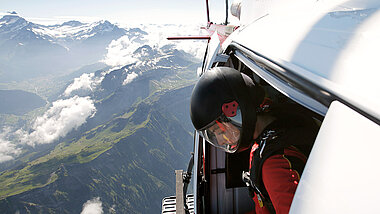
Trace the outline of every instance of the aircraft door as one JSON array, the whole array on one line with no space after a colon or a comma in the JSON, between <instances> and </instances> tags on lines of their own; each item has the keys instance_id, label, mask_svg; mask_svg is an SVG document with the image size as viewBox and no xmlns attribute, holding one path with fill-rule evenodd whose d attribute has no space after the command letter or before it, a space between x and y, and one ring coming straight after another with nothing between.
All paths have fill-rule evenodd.
<instances>
[{"instance_id":1,"label":"aircraft door","mask_svg":"<svg viewBox=\"0 0 380 214\"><path fill-rule=\"evenodd\" d=\"M380 158L379 154L380 148L380 126L372 121L343 104L335 100L331 105L322 124L293 200L290 213L371 213L379 211L380 175Z\"/></svg>"}]
</instances>

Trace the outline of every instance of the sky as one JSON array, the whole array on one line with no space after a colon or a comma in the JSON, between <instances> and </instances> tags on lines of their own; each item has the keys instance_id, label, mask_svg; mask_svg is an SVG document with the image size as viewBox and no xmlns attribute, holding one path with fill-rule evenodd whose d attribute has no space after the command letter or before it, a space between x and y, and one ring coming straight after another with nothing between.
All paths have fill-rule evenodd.
<instances>
[{"instance_id":1,"label":"sky","mask_svg":"<svg viewBox=\"0 0 380 214\"><path fill-rule=\"evenodd\" d=\"M156 24L173 24L184 23L182 24L206 23L206 0L106 0L32 0L1 0L0 16L10 11L15 11L21 16L30 21L42 24L53 24L60 23L71 20L77 20L85 22L90 22L97 21L101 19L105 19L115 23L122 23L145 24L149 23ZM213 11L223 12L224 0L210 0Z\"/></svg>"}]
</instances>

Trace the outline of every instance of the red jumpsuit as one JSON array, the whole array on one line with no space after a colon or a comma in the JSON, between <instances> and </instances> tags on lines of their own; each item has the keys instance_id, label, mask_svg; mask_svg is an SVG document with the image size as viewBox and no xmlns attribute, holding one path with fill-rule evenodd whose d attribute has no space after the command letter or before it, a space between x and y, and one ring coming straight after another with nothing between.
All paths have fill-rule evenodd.
<instances>
[{"instance_id":1,"label":"red jumpsuit","mask_svg":"<svg viewBox=\"0 0 380 214\"><path fill-rule=\"evenodd\" d=\"M255 190L253 199L255 203L255 210L257 214L264 213L270 213L270 209L278 214L289 213L290 207L304 167L307 160L307 156L310 152L318 131L318 128L312 118L301 108L290 103L270 109L272 113L277 119L266 127L251 149L250 160L250 178L252 183L269 199L265 203L259 202L257 195ZM264 207L266 203L269 207ZM265 111L269 112L270 108Z\"/></svg>"},{"instance_id":2,"label":"red jumpsuit","mask_svg":"<svg viewBox=\"0 0 380 214\"><path fill-rule=\"evenodd\" d=\"M277 214L288 213L290 208L291 203L299 181L300 180L300 176L297 170L293 169L291 161L286 157L291 157L296 158L305 163L306 163L306 156L293 147L289 147L284 149L284 154L276 154L266 159L263 164L262 169L262 179L264 184L272 203L275 210ZM264 214L270 213L268 209L264 206L261 208L256 193L253 199L255 202L255 208L257 214L263 213Z\"/></svg>"}]
</instances>

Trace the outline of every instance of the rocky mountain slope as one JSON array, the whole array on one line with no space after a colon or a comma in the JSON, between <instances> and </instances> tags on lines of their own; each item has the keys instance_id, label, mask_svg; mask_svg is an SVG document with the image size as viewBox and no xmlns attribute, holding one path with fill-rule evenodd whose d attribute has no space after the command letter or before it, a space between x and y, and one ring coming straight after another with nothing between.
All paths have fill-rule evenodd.
<instances>
[{"instance_id":1,"label":"rocky mountain slope","mask_svg":"<svg viewBox=\"0 0 380 214\"><path fill-rule=\"evenodd\" d=\"M29 163L21 169L3 173L0 177L1 186L0 190L3 198L0 202L0 209L5 213L26 212L37 213L80 213L83 203L92 198L100 196L105 213L112 213L112 209L117 213L156 213L160 209L162 197L175 193L175 181L174 170L187 167L183 164L187 162L193 146L191 132L182 124L190 122L183 115L188 108L189 96L193 86L188 86L165 93L155 95L139 103L128 112L83 134L79 139L72 142L63 142L57 145L54 150L47 155ZM8 192L8 194L21 193L4 198L7 191L5 187L12 188L14 192ZM10 184L10 177L16 181Z\"/></svg>"}]
</instances>

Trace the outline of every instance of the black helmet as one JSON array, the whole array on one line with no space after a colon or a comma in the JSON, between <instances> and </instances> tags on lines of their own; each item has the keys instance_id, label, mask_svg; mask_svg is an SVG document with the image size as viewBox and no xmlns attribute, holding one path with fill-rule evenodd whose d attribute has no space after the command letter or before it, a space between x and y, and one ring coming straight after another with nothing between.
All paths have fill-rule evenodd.
<instances>
[{"instance_id":1,"label":"black helmet","mask_svg":"<svg viewBox=\"0 0 380 214\"><path fill-rule=\"evenodd\" d=\"M230 153L247 149L250 145L252 141L256 122L256 109L259 105L264 97L264 93L260 86L255 85L251 78L244 74L232 68L226 67L216 67L204 73L194 88L191 96L190 113L191 119L194 126L197 130L208 142L217 147L219 147Z\"/></svg>"}]
</instances>

